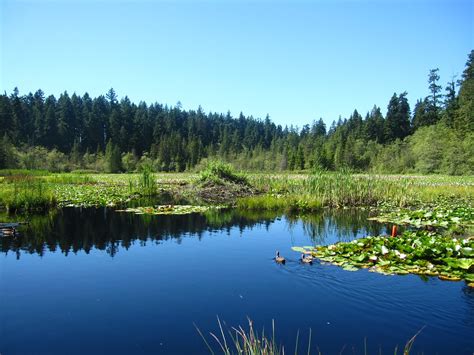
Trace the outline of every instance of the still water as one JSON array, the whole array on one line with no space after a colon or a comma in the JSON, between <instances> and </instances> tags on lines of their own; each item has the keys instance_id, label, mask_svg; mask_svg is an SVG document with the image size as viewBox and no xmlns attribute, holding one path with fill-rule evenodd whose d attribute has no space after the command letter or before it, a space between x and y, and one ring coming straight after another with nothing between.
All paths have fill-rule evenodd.
<instances>
[{"instance_id":1,"label":"still water","mask_svg":"<svg viewBox=\"0 0 474 355\"><path fill-rule=\"evenodd\" d=\"M311 327L313 354L319 349L323 354L364 354L364 338L370 354L392 354L397 344L400 348L422 327L411 354L472 354L474 350L474 292L462 282L443 282L435 278L421 278L415 275L385 276L361 270L353 273L331 265L301 265L291 247L347 241L368 234L384 233L386 226L366 221L367 215L360 211L323 212L317 215L296 217L226 211L204 215L172 216L143 216L121 213L105 209L76 209L70 208L39 217L33 217L18 239L0 238L0 354L208 354L207 349L195 326L205 333L218 332L217 316L229 326L247 326L247 316L252 319L256 328L269 330L274 319L277 339L292 353L298 329L301 348L306 348L308 336ZM288 259L286 265L278 265L272 260L277 249Z\"/></svg>"}]
</instances>

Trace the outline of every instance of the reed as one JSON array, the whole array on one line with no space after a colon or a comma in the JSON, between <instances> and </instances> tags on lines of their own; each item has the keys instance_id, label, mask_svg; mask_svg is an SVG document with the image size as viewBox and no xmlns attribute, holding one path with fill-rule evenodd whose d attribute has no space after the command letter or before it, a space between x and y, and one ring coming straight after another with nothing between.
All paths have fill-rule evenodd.
<instances>
[{"instance_id":1,"label":"reed","mask_svg":"<svg viewBox=\"0 0 474 355\"><path fill-rule=\"evenodd\" d=\"M374 175L354 175L347 171L331 172L316 171L308 175L257 175L252 180L253 185L264 191L264 195L250 197L238 202L239 207L254 209L291 209L305 211L317 209L323 207L340 207L376 206L388 202L393 206L404 206L417 198L413 188L413 182L409 179L402 177L390 179Z\"/></svg>"},{"instance_id":2,"label":"reed","mask_svg":"<svg viewBox=\"0 0 474 355\"><path fill-rule=\"evenodd\" d=\"M20 176L16 175L12 176L6 177L2 183L2 187L0 190L0 206L4 208L9 212L26 211L38 211L45 210L56 205L56 200L52 191L48 185L42 180L29 175L25 176Z\"/></svg>"},{"instance_id":3,"label":"reed","mask_svg":"<svg viewBox=\"0 0 474 355\"><path fill-rule=\"evenodd\" d=\"M219 330L217 334L213 333L209 333L210 337L218 344L213 348L199 328L194 324L196 329L209 351L212 355L216 354L215 348L218 348L217 352L227 355L239 354L240 355L282 355L286 354L284 346L278 345L275 336L275 323L272 319L272 326L270 338L263 329L260 335L254 328L252 320L248 318L248 329L244 329L242 326L225 328L218 316L217 319ZM409 355L416 338L424 328L423 326L413 337L408 340L403 349L402 355ZM310 355L311 353L312 332L309 328L308 345L303 349L303 353ZM296 335L294 354L298 355L299 347L299 330ZM367 354L367 339L364 339L364 354ZM398 345L394 350L394 354L398 355ZM320 355L322 354L317 346L317 354ZM339 353L343 353L345 345Z\"/></svg>"},{"instance_id":4,"label":"reed","mask_svg":"<svg viewBox=\"0 0 474 355\"><path fill-rule=\"evenodd\" d=\"M138 185L138 192L139 192L141 196L154 196L158 194L158 192L157 183L151 167L145 166L142 170L142 172L139 178Z\"/></svg>"}]
</instances>

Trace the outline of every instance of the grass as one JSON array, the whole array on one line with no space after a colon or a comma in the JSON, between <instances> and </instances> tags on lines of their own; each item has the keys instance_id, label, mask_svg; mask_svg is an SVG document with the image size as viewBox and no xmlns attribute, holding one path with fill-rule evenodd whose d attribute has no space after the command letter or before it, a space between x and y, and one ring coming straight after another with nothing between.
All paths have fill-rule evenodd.
<instances>
[{"instance_id":1,"label":"grass","mask_svg":"<svg viewBox=\"0 0 474 355\"><path fill-rule=\"evenodd\" d=\"M240 172L235 171L232 165L219 161L210 161L202 171L200 172L199 179L202 183L210 182L215 184L222 185L228 182L238 184L248 185L248 179L246 175Z\"/></svg>"},{"instance_id":2,"label":"grass","mask_svg":"<svg viewBox=\"0 0 474 355\"><path fill-rule=\"evenodd\" d=\"M439 199L450 199L456 201L474 201L474 177L381 175L354 175L347 172L315 172L311 174L272 174L264 173L244 174L237 172L228 165L212 161L200 174L182 173L155 173L146 170L138 174L102 174L70 173L54 174L36 171L6 170L0 171L0 206L16 209L41 207L48 208L57 204L61 206L120 206L144 197L165 193L180 201L198 205L213 204L212 195L222 196L236 186L245 187L249 192L239 199L233 193L228 204L237 206L242 209L302 212L316 211L324 207L340 208L356 206L393 209L397 208L438 203ZM209 200L203 202L201 193L205 190ZM213 190L208 190L210 186L220 187ZM35 178L27 183L27 177Z\"/></svg>"},{"instance_id":3,"label":"grass","mask_svg":"<svg viewBox=\"0 0 474 355\"><path fill-rule=\"evenodd\" d=\"M213 342L217 344L217 351L208 341L199 328L195 325L197 331L208 349L210 354L215 355L217 352L226 355L240 354L247 355L283 355L290 352L285 352L285 348L277 343L275 335L275 323L272 319L272 327L270 336L266 335L264 330L259 334L254 328L252 320L248 319L248 329L244 329L242 326L225 328L218 316L217 319L219 330L219 334L209 333ZM402 355L409 355L416 338L424 328L422 328L410 339L406 343L403 349ZM302 346L302 354L311 355L312 332L309 328L308 344ZM296 335L295 348L293 352L296 355L299 353L299 330ZM364 354L367 354L367 340L364 338ZM394 354L398 355L398 345L394 350ZM322 355L321 351L317 347L317 354ZM340 352L342 355L344 347Z\"/></svg>"},{"instance_id":4,"label":"grass","mask_svg":"<svg viewBox=\"0 0 474 355\"><path fill-rule=\"evenodd\" d=\"M419 204L433 203L441 199L449 198L459 200L465 199L474 200L474 180L471 176L462 178L456 177L436 176L370 175L355 175L348 172L324 172L318 171L308 175L301 174L287 175L255 174L250 177L249 182L263 193L262 195L249 197L239 201L237 206L247 209L274 209L281 208L285 210L314 210L320 207L342 208L347 207L379 207L387 206L391 208L413 206Z\"/></svg>"},{"instance_id":5,"label":"grass","mask_svg":"<svg viewBox=\"0 0 474 355\"><path fill-rule=\"evenodd\" d=\"M0 190L0 206L4 208L9 212L30 211L41 211L46 210L56 205L56 199L53 192L44 181L34 176L28 175L23 176L19 175L10 175L3 179Z\"/></svg>"}]
</instances>

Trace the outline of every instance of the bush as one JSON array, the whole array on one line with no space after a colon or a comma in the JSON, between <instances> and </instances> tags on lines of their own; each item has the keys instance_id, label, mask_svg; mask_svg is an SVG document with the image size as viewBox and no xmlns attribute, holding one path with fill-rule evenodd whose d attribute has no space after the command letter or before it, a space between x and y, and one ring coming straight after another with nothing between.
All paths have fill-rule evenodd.
<instances>
[{"instance_id":1,"label":"bush","mask_svg":"<svg viewBox=\"0 0 474 355\"><path fill-rule=\"evenodd\" d=\"M244 174L236 172L232 165L225 163L221 161L210 161L205 168L205 169L200 172L200 182L210 182L218 184L223 184L229 182L239 184L248 185L248 178Z\"/></svg>"}]
</instances>

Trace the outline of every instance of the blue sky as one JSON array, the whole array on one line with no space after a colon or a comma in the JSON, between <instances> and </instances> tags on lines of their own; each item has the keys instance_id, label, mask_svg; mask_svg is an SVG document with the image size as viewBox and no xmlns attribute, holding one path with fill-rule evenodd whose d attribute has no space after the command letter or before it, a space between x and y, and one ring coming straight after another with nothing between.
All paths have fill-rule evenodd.
<instances>
[{"instance_id":1,"label":"blue sky","mask_svg":"<svg viewBox=\"0 0 474 355\"><path fill-rule=\"evenodd\" d=\"M1 22L1 90L10 93L16 85L23 94L40 88L48 94L57 95L65 90L82 94L87 91L91 96L103 95L112 86L120 97L128 95L132 101L158 102L173 105L180 101L184 108L197 108L199 104L207 111L240 113L264 118L267 112L276 123L302 125L321 117L329 124L341 115L347 118L356 107L363 115L375 104L381 106L384 113L391 94L407 91L412 109L417 99L427 95L427 77L429 69L439 67L442 86L456 74L461 74L469 52L474 48L474 0L424 1L420 0L338 1L113 1L22 1L0 0Z\"/></svg>"}]
</instances>

